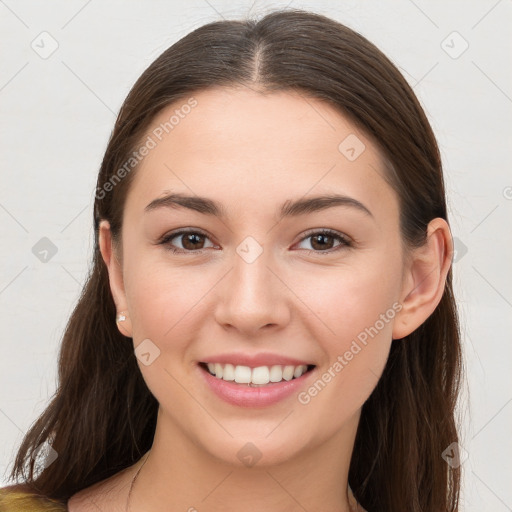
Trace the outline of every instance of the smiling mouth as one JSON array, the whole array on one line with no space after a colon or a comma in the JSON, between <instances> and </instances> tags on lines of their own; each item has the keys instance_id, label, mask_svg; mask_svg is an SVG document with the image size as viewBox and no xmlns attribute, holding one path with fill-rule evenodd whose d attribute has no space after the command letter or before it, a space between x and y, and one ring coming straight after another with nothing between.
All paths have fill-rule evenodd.
<instances>
[{"instance_id":1,"label":"smiling mouth","mask_svg":"<svg viewBox=\"0 0 512 512\"><path fill-rule=\"evenodd\" d=\"M313 365L279 365L252 367L239 365L199 362L199 366L205 371L219 379L237 384L253 387L258 387L267 386L297 379L313 370L317 366Z\"/></svg>"}]
</instances>

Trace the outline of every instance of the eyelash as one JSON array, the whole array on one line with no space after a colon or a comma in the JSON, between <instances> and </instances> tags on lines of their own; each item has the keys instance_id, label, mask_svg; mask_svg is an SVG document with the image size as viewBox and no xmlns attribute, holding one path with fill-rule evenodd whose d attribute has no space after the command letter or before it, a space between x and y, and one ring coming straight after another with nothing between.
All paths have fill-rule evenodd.
<instances>
[{"instance_id":1,"label":"eyelash","mask_svg":"<svg viewBox=\"0 0 512 512\"><path fill-rule=\"evenodd\" d=\"M308 254L331 254L340 250L349 248L353 246L353 242L345 235L330 229L325 229L321 230L314 230L307 232L303 238L298 243L303 242L303 241L316 235L326 235L331 236L341 242L336 246L328 250L320 251L319 250L303 249ZM208 235L200 230L192 230L182 229L168 234L161 238L158 244L168 246L165 248L174 254L201 254L207 250L205 249L193 250L185 250L173 247L170 243L171 240L181 235L188 234L196 234L209 238Z\"/></svg>"}]
</instances>

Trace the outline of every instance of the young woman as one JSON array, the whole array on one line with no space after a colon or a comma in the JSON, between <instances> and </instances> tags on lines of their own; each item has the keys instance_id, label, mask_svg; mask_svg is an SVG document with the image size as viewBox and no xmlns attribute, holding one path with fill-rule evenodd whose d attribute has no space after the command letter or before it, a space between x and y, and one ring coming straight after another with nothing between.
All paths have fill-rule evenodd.
<instances>
[{"instance_id":1,"label":"young woman","mask_svg":"<svg viewBox=\"0 0 512 512\"><path fill-rule=\"evenodd\" d=\"M65 332L59 362L59 387L50 404L22 441L11 475L19 484L2 490L0 510L141 511L288 511L457 512L461 469L446 463L441 454L458 439L454 413L461 371L459 331L451 281L452 242L447 218L441 161L434 134L414 94L394 65L372 44L352 30L324 16L296 10L274 12L257 21L220 21L198 28L164 52L140 77L122 106L99 172L95 203L96 243L91 273ZM36 451L43 446L48 455L38 472Z\"/></svg>"}]
</instances>

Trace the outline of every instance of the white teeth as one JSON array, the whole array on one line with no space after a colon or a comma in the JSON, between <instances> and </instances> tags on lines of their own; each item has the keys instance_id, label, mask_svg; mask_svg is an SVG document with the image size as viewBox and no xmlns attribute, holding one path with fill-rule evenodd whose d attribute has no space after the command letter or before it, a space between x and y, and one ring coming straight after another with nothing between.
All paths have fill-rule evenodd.
<instances>
[{"instance_id":1,"label":"white teeth","mask_svg":"<svg viewBox=\"0 0 512 512\"><path fill-rule=\"evenodd\" d=\"M250 383L251 381L251 368L244 366L236 366L235 369L235 382L240 383Z\"/></svg>"},{"instance_id":2,"label":"white teeth","mask_svg":"<svg viewBox=\"0 0 512 512\"><path fill-rule=\"evenodd\" d=\"M307 371L307 365L302 365L297 366L289 365L282 366L276 365L270 367L266 366L262 366L254 368L240 365L234 366L232 364L206 363L210 373L218 378L228 381L234 381L241 384L266 385L270 383L276 383L284 380L289 381L302 375Z\"/></svg>"},{"instance_id":3,"label":"white teeth","mask_svg":"<svg viewBox=\"0 0 512 512\"><path fill-rule=\"evenodd\" d=\"M296 378L300 377L304 372L300 366L296 367L295 366L293 373L293 377Z\"/></svg>"},{"instance_id":4,"label":"white teeth","mask_svg":"<svg viewBox=\"0 0 512 512\"><path fill-rule=\"evenodd\" d=\"M234 381L235 379L235 367L231 364L226 364L223 369L223 374L222 378L227 381Z\"/></svg>"},{"instance_id":5,"label":"white teeth","mask_svg":"<svg viewBox=\"0 0 512 512\"><path fill-rule=\"evenodd\" d=\"M269 382L269 368L265 366L261 366L263 367L258 367L253 369L252 372L251 382L254 384L258 384L262 385L270 383Z\"/></svg>"},{"instance_id":6,"label":"white teeth","mask_svg":"<svg viewBox=\"0 0 512 512\"><path fill-rule=\"evenodd\" d=\"M288 381L292 379L294 375L294 371L295 367L293 366L285 366L283 372L283 379L287 380Z\"/></svg>"},{"instance_id":7,"label":"white teeth","mask_svg":"<svg viewBox=\"0 0 512 512\"><path fill-rule=\"evenodd\" d=\"M282 379L282 367L278 365L277 365L270 367L270 379L269 377L270 382L280 382Z\"/></svg>"}]
</instances>

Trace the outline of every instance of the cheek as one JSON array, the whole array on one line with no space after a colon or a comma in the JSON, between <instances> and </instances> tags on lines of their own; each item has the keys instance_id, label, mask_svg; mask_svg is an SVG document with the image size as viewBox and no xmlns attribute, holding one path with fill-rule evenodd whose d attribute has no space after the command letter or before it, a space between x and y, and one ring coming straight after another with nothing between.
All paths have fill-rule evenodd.
<instances>
[{"instance_id":1,"label":"cheek","mask_svg":"<svg viewBox=\"0 0 512 512\"><path fill-rule=\"evenodd\" d=\"M383 255L379 260L334 268L320 268L309 272L297 273L290 277L292 286L307 308L302 308L312 322L316 323L315 332L319 334L319 339L324 339L332 349L343 349L350 341L376 324L379 331L385 336L391 335L394 314L393 305L399 295L401 273L396 259Z\"/></svg>"},{"instance_id":2,"label":"cheek","mask_svg":"<svg viewBox=\"0 0 512 512\"><path fill-rule=\"evenodd\" d=\"M148 338L155 342L162 350L178 352L181 348L182 340L193 337L193 328L199 325L197 313L206 314L201 308L202 300L217 281L218 277L205 269L193 271L191 267L173 266L161 254L153 256L149 255L139 257L135 256L125 263L125 274L127 278L125 282L126 294L132 311L133 337L136 345L142 340Z\"/></svg>"},{"instance_id":3,"label":"cheek","mask_svg":"<svg viewBox=\"0 0 512 512\"><path fill-rule=\"evenodd\" d=\"M305 301L318 316L312 318L310 325L326 356L318 373L317 380L298 397L298 402L304 407L310 419L330 432L334 432L343 422L361 407L375 388L385 366L391 345L392 329L394 319L401 306L396 302L398 295L401 276L400 258L382 254L381 259L356 267L343 267L331 272L328 279L313 273L302 279L304 294L309 290Z\"/></svg>"},{"instance_id":4,"label":"cheek","mask_svg":"<svg viewBox=\"0 0 512 512\"><path fill-rule=\"evenodd\" d=\"M130 275L125 284L126 292L133 315L133 340L135 351L148 338L154 345L149 345L157 356L147 366L139 359L138 365L148 387L160 403L173 408L180 411L186 410L190 397L179 383L182 382L184 368L190 363L187 358L191 341L198 338L201 321L207 314L204 310L204 301L201 300L216 281L205 272L193 272L180 268L173 268L164 262L141 258L126 263L126 276Z\"/></svg>"}]
</instances>

